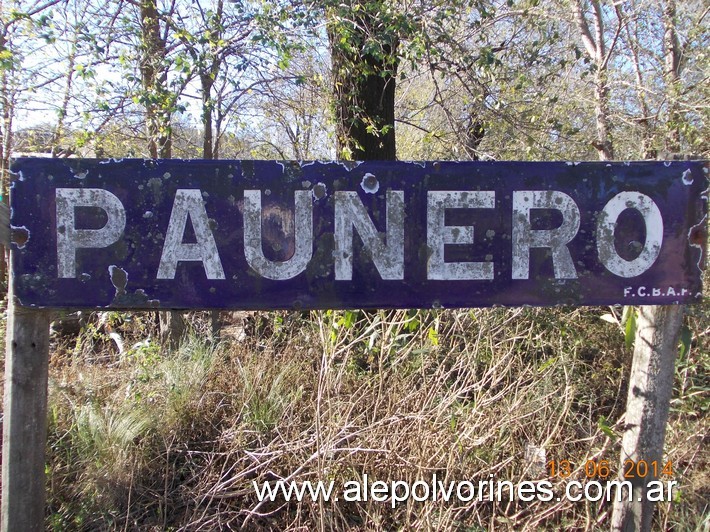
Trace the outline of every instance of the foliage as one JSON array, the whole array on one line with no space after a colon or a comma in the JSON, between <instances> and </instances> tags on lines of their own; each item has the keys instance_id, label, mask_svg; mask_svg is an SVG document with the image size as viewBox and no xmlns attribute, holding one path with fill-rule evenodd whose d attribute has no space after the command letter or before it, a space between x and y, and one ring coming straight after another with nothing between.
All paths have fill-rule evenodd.
<instances>
[{"instance_id":1,"label":"foliage","mask_svg":"<svg viewBox=\"0 0 710 532\"><path fill-rule=\"evenodd\" d=\"M139 342L123 353L117 363L110 358L75 357L68 363L61 363L50 385L49 460L47 470L50 492L48 523L53 529L62 530L68 528L86 530L118 522L137 485L152 473L156 452L160 452L167 438L174 438L176 428L192 423L197 401L202 401L201 390L210 375L214 359L219 356L219 349L192 336L169 358L150 340ZM94 337L96 328L88 326L80 336ZM117 329L123 332L136 330L136 322Z\"/></svg>"},{"instance_id":2,"label":"foliage","mask_svg":"<svg viewBox=\"0 0 710 532\"><path fill-rule=\"evenodd\" d=\"M515 481L548 478L558 490L567 482L543 467L537 470L525 455L530 446L542 451L546 461L566 459L572 463L572 479L583 480L587 460L617 464L630 357L618 324L600 319L603 309L520 309L443 311L352 311L245 313L231 316L232 323L218 347L193 337L170 354L149 343L137 343L118 359L105 356L68 357L55 349L50 382L49 495L48 524L56 529L119 529L125 527L176 529L222 528L317 529L329 518L334 529L425 528L456 530L500 522L511 528L606 526L609 508L606 503L488 503L448 504L410 501L397 507L371 502L331 505L303 503L260 503L255 496L251 480L333 480L339 485L367 474L372 478L414 480L437 478L451 480L505 479ZM678 364L667 446L679 483L682 503L661 504L658 526L701 526L706 458L701 451L707 427L707 304L694 308L685 322L688 332ZM140 323L117 320L113 330L127 339ZM204 315L189 318L196 332L207 328Z\"/></svg>"},{"instance_id":3,"label":"foliage","mask_svg":"<svg viewBox=\"0 0 710 532\"><path fill-rule=\"evenodd\" d=\"M356 125L377 144L396 135L399 158L583 159L596 158L595 78L598 68L584 47L572 0L554 2L487 0L396 2L245 2L162 0L156 4L156 18L165 54L150 61L157 76L154 88L143 86L146 62L142 60L140 12L131 2L49 0L45 3L19 2L3 9L0 66L6 152L12 151L17 115L33 129L40 119L51 134L35 149L57 155L73 153L102 156L147 155L147 116L161 108L153 134L174 136L180 156L285 157L333 157L338 143L342 155L364 156L343 136ZM605 84L609 135L617 158L642 158L667 150L707 155L706 124L708 115L706 10L697 2L677 4L672 0L633 0L622 4L596 0L602 20L602 41L609 54ZM357 90L381 77L387 87L396 87L393 101L381 109L369 109ZM668 78L668 44L663 37L673 31L682 57L676 78ZM583 12L591 32L595 24L591 9ZM385 107L394 106L394 114L383 123ZM191 138L192 150L180 139Z\"/></svg>"}]
</instances>

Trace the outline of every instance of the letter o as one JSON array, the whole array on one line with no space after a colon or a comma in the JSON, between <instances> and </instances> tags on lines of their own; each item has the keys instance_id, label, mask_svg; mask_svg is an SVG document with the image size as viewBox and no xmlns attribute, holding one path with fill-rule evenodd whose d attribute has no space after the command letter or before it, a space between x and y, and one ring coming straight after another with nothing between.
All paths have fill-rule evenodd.
<instances>
[{"instance_id":1,"label":"letter o","mask_svg":"<svg viewBox=\"0 0 710 532\"><path fill-rule=\"evenodd\" d=\"M429 497L430 493L430 489L429 485L425 482L421 480L418 480L413 483L411 491L411 495L414 500L418 502L426 501ZM423 494L417 495L417 488L422 486L422 490Z\"/></svg>"},{"instance_id":2,"label":"letter o","mask_svg":"<svg viewBox=\"0 0 710 532\"><path fill-rule=\"evenodd\" d=\"M462 481L457 484L456 490L458 499L461 502L469 502L474 499L475 495L475 489L473 484L469 481ZM462 488L466 488L468 493L465 495Z\"/></svg>"},{"instance_id":3,"label":"letter o","mask_svg":"<svg viewBox=\"0 0 710 532\"><path fill-rule=\"evenodd\" d=\"M597 502L603 498L604 496L603 488L598 481L591 481L584 486L584 490L585 500L591 502ZM596 491L596 495L592 496L590 488L594 487Z\"/></svg>"},{"instance_id":4,"label":"letter o","mask_svg":"<svg viewBox=\"0 0 710 532\"><path fill-rule=\"evenodd\" d=\"M596 232L598 256L603 265L612 273L620 277L627 278L635 277L642 274L651 267L659 256L663 240L663 232L664 228L662 216L658 207L651 198L638 192L621 192L612 198L605 206L600 214ZM646 228L646 237L643 249L635 259L629 261L621 257L617 252L614 242L614 237L618 218L626 209L636 209L643 218Z\"/></svg>"}]
</instances>

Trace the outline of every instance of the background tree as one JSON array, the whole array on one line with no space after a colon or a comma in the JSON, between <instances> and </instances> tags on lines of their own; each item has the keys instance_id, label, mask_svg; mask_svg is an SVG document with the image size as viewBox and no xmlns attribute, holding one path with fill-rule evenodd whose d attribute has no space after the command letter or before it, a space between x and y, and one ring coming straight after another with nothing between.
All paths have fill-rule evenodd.
<instances>
[{"instance_id":1,"label":"background tree","mask_svg":"<svg viewBox=\"0 0 710 532\"><path fill-rule=\"evenodd\" d=\"M710 33L707 23L710 7L702 2L689 2L678 5L674 0L664 0L659 3L663 13L663 38L664 74L667 123L667 137L666 150L673 153L680 153L684 151L707 154L710 147L706 136L698 136L698 125L703 123L702 115L707 118L709 98L708 79L710 60L701 50L706 50L710 42Z\"/></svg>"},{"instance_id":2,"label":"background tree","mask_svg":"<svg viewBox=\"0 0 710 532\"><path fill-rule=\"evenodd\" d=\"M157 0L141 0L139 9L140 33L139 58L141 82L143 91L139 99L145 107L148 147L148 151L151 158L170 158L172 153L172 140L171 119L179 93L171 92L168 86L168 76L169 66L167 45L169 28L167 24L161 24L162 19L158 11ZM175 9L175 2L167 7L170 14Z\"/></svg>"},{"instance_id":3,"label":"background tree","mask_svg":"<svg viewBox=\"0 0 710 532\"><path fill-rule=\"evenodd\" d=\"M140 78L142 89L137 99L145 108L145 115L148 155L154 159L167 159L172 157L172 116L176 109L178 99L187 81L185 76L182 81L174 82L169 86L169 73L171 62L168 56L169 51L168 44L171 28L165 21L166 16L172 16L176 7L175 0L167 5L164 13L159 13L157 0L140 0L138 18L140 28L138 54ZM173 347L177 347L185 331L185 322L182 313L178 311L159 312L160 331L162 339ZM177 90L171 90L177 85Z\"/></svg>"},{"instance_id":4,"label":"background tree","mask_svg":"<svg viewBox=\"0 0 710 532\"><path fill-rule=\"evenodd\" d=\"M63 0L47 0L43 2L27 2L0 0L0 105L2 109L2 142L0 146L0 170L2 174L1 193L4 198L7 194L9 160L12 155L13 145L14 122L18 113L32 105L28 100L28 95L36 92L55 81L56 74L44 75L45 70L54 71L45 67L57 61L48 49L52 37L49 31L53 8L64 3Z\"/></svg>"},{"instance_id":5,"label":"background tree","mask_svg":"<svg viewBox=\"0 0 710 532\"><path fill-rule=\"evenodd\" d=\"M219 158L219 143L225 121L245 91L240 91L238 81L258 55L253 53L252 37L256 30L256 14L243 3L227 3L226 9L224 0L203 0L190 3L167 19L181 45L180 67L187 76L197 79L202 127L202 158L208 159Z\"/></svg>"},{"instance_id":6,"label":"background tree","mask_svg":"<svg viewBox=\"0 0 710 532\"><path fill-rule=\"evenodd\" d=\"M249 109L245 109L244 118L258 126L261 138L253 148L252 156L259 158L296 159L294 160L332 159L335 155L335 145L330 104L332 100L329 94L331 79L325 50L312 45L317 43L310 42L301 50L294 50L288 65L279 75L255 88L253 101Z\"/></svg>"},{"instance_id":7,"label":"background tree","mask_svg":"<svg viewBox=\"0 0 710 532\"><path fill-rule=\"evenodd\" d=\"M396 159L395 114L395 99L401 27L405 24L405 19L399 11L397 3L378 0L362 1L354 0L347 3L334 2L326 4L326 22L332 66L333 92L338 159L367 160L373 159L390 160Z\"/></svg>"},{"instance_id":8,"label":"background tree","mask_svg":"<svg viewBox=\"0 0 710 532\"><path fill-rule=\"evenodd\" d=\"M574 14L585 52L593 65L594 79L594 104L597 135L593 145L597 151L600 160L614 160L614 149L610 131L609 88L609 80L608 67L622 29L622 18L619 13L619 6L614 6L615 19L613 34L610 39L607 35L611 8L602 4L602 0L575 0L573 7Z\"/></svg>"}]
</instances>

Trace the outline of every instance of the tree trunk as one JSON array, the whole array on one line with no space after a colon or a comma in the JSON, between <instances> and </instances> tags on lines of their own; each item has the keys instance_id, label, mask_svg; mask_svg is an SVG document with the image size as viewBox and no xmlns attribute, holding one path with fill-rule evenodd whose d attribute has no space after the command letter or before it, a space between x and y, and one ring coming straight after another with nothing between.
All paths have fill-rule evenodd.
<instances>
[{"instance_id":1,"label":"tree trunk","mask_svg":"<svg viewBox=\"0 0 710 532\"><path fill-rule=\"evenodd\" d=\"M328 28L334 85L334 105L337 139L337 155L338 159L363 160L396 160L395 119L395 94L398 59L397 55L398 39L391 29L378 23L376 12L386 4L378 1L357 13L345 7L335 8L336 12L330 14ZM341 30L344 23L348 29L348 41L344 46L341 42ZM347 19L358 17L353 21Z\"/></svg>"},{"instance_id":2,"label":"tree trunk","mask_svg":"<svg viewBox=\"0 0 710 532\"><path fill-rule=\"evenodd\" d=\"M171 129L170 125L172 110L170 94L167 88L166 43L162 36L156 0L141 0L140 9L142 39L140 68L145 106L148 143L148 151L151 158L171 159ZM160 332L161 340L171 348L177 347L185 332L185 322L181 313L176 311L160 311L159 316Z\"/></svg>"},{"instance_id":3,"label":"tree trunk","mask_svg":"<svg viewBox=\"0 0 710 532\"><path fill-rule=\"evenodd\" d=\"M676 28L676 7L675 0L667 0L663 8L664 37L663 41L664 51L664 75L666 83L666 91L668 102L668 122L669 130L666 139L666 151L673 153L681 153L681 114L679 110L678 99L680 91L681 51Z\"/></svg>"},{"instance_id":4,"label":"tree trunk","mask_svg":"<svg viewBox=\"0 0 710 532\"><path fill-rule=\"evenodd\" d=\"M211 95L214 79L211 74L203 74L200 76L201 84L203 133L203 149L202 158L210 160L214 158L213 119L213 108L211 99Z\"/></svg>"},{"instance_id":5,"label":"tree trunk","mask_svg":"<svg viewBox=\"0 0 710 532\"><path fill-rule=\"evenodd\" d=\"M614 159L613 145L610 132L609 118L608 62L610 58L610 54L607 49L604 33L604 26L603 11L599 0L591 0L591 17L593 22L594 34L588 22L584 4L581 0L577 0L574 5L574 14L584 47L589 58L596 67L594 92L595 108L596 138L593 144L598 153L599 159L603 161Z\"/></svg>"},{"instance_id":6,"label":"tree trunk","mask_svg":"<svg viewBox=\"0 0 710 532\"><path fill-rule=\"evenodd\" d=\"M213 115L215 107L212 97L212 91L221 67L220 61L217 57L211 56L209 68L200 73L202 108L203 134L203 159L212 159L216 158L215 151L215 144L213 128ZM218 30L211 30L210 35L211 41L219 40L220 35ZM218 17L216 24L221 23L221 9L222 5L220 1L219 6Z\"/></svg>"},{"instance_id":7,"label":"tree trunk","mask_svg":"<svg viewBox=\"0 0 710 532\"><path fill-rule=\"evenodd\" d=\"M3 197L7 196L9 189L9 163L11 155L12 145L12 126L14 111L14 105L15 99L11 91L10 83L8 79L8 71L3 67L0 71L0 98L2 98L2 142L0 145L0 169L2 182L0 188L0 193ZM7 40L6 29L4 25L0 34L0 52L5 52L7 49Z\"/></svg>"},{"instance_id":8,"label":"tree trunk","mask_svg":"<svg viewBox=\"0 0 710 532\"><path fill-rule=\"evenodd\" d=\"M203 151L202 155L203 159L210 160L216 158L216 151L217 147L213 134L213 108L211 95L213 86L219 69L219 61L213 60L211 72L200 76L201 82L202 99L203 139ZM214 309L210 311L211 329L213 338L218 338L220 334L221 311Z\"/></svg>"},{"instance_id":9,"label":"tree trunk","mask_svg":"<svg viewBox=\"0 0 710 532\"><path fill-rule=\"evenodd\" d=\"M652 476L641 478L636 477L628 479L623 476L628 462L636 464L643 460L648 464L657 463L657 468L649 468L649 472L662 470L664 441L673 387L675 360L685 307L681 305L667 306L642 306L638 308L637 326L635 335L633 359L629 383L623 435L619 466L620 481L630 480L632 487L631 500L614 501L612 517L612 530L616 532L650 532L655 504L646 500L648 481L658 480Z\"/></svg>"},{"instance_id":10,"label":"tree trunk","mask_svg":"<svg viewBox=\"0 0 710 532\"><path fill-rule=\"evenodd\" d=\"M140 6L142 40L141 47L141 59L140 68L145 104L149 154L151 158L171 158L171 130L170 126L171 108L169 94L166 88L167 81L166 54L166 43L161 35L156 0L142 0Z\"/></svg>"},{"instance_id":11,"label":"tree trunk","mask_svg":"<svg viewBox=\"0 0 710 532\"><path fill-rule=\"evenodd\" d=\"M639 54L639 49L638 22L634 22L633 31L633 35L631 21L622 12L621 4L616 6L618 17L624 21L628 45L632 55L633 64L636 81L636 92L642 116L638 120L641 130L642 137L641 154L641 159L655 159L657 156L657 151L654 146L653 127L651 120L651 114L645 94L646 86L643 76Z\"/></svg>"},{"instance_id":12,"label":"tree trunk","mask_svg":"<svg viewBox=\"0 0 710 532\"><path fill-rule=\"evenodd\" d=\"M215 159L219 159L221 155L221 140L223 133L223 122L224 118L219 111L215 120L215 137L213 145L213 155Z\"/></svg>"},{"instance_id":13,"label":"tree trunk","mask_svg":"<svg viewBox=\"0 0 710 532\"><path fill-rule=\"evenodd\" d=\"M215 159L215 145L213 129L213 123L214 103L212 99L212 91L221 67L221 59L211 50L201 63L200 75L202 106L203 136L203 159ZM207 38L211 46L219 42L223 33L223 18L224 0L217 0L213 17L209 17L209 26L206 32Z\"/></svg>"},{"instance_id":14,"label":"tree trunk","mask_svg":"<svg viewBox=\"0 0 710 532\"><path fill-rule=\"evenodd\" d=\"M9 190L10 174L9 169L12 146L12 126L14 111L14 97L11 93L7 70L3 67L0 71L0 95L2 107L2 137L0 143L0 199L5 205L9 205ZM0 284L4 293L7 288L6 279L10 280L7 272L9 255L9 249L0 244ZM3 20L0 35L0 53L7 50L7 29ZM0 11L3 7L3 2L0 0Z\"/></svg>"},{"instance_id":15,"label":"tree trunk","mask_svg":"<svg viewBox=\"0 0 710 532\"><path fill-rule=\"evenodd\" d=\"M64 132L65 122L72 93L72 89L74 78L74 71L76 59L78 33L75 33L72 40L70 53L68 59L66 81L61 107L58 114L58 120L50 142L52 157L58 157L61 151L59 145Z\"/></svg>"},{"instance_id":16,"label":"tree trunk","mask_svg":"<svg viewBox=\"0 0 710 532\"><path fill-rule=\"evenodd\" d=\"M673 386L674 364L684 309L682 305L664 306L643 306L639 308L633 360L628 394L619 470L622 476L628 461L636 465L642 460L649 464L648 472L654 471L650 464L655 463L662 469L664 440ZM655 504L647 500L648 483L656 478L650 475L645 477L621 478L622 481L630 481L632 485L631 501L625 500L613 504L612 530L627 532L650 532Z\"/></svg>"},{"instance_id":17,"label":"tree trunk","mask_svg":"<svg viewBox=\"0 0 710 532\"><path fill-rule=\"evenodd\" d=\"M597 135L595 146L600 161L614 160L614 152L610 134L609 119L609 96L607 76L607 70L598 70L596 78L595 89L595 115Z\"/></svg>"},{"instance_id":18,"label":"tree trunk","mask_svg":"<svg viewBox=\"0 0 710 532\"><path fill-rule=\"evenodd\" d=\"M159 329L161 341L164 345L168 346L169 349L173 350L178 348L185 333L186 327L185 320L181 311L159 311Z\"/></svg>"}]
</instances>

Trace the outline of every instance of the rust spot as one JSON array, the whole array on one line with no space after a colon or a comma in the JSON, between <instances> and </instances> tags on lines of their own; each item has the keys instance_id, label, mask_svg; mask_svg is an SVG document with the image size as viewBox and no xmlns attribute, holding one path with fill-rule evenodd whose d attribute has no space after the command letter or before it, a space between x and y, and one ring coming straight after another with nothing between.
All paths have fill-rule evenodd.
<instances>
[{"instance_id":1,"label":"rust spot","mask_svg":"<svg viewBox=\"0 0 710 532\"><path fill-rule=\"evenodd\" d=\"M700 224L691 229L688 236L689 242L692 246L701 248L704 256L705 254L706 243L708 238L707 225L705 224Z\"/></svg>"}]
</instances>

